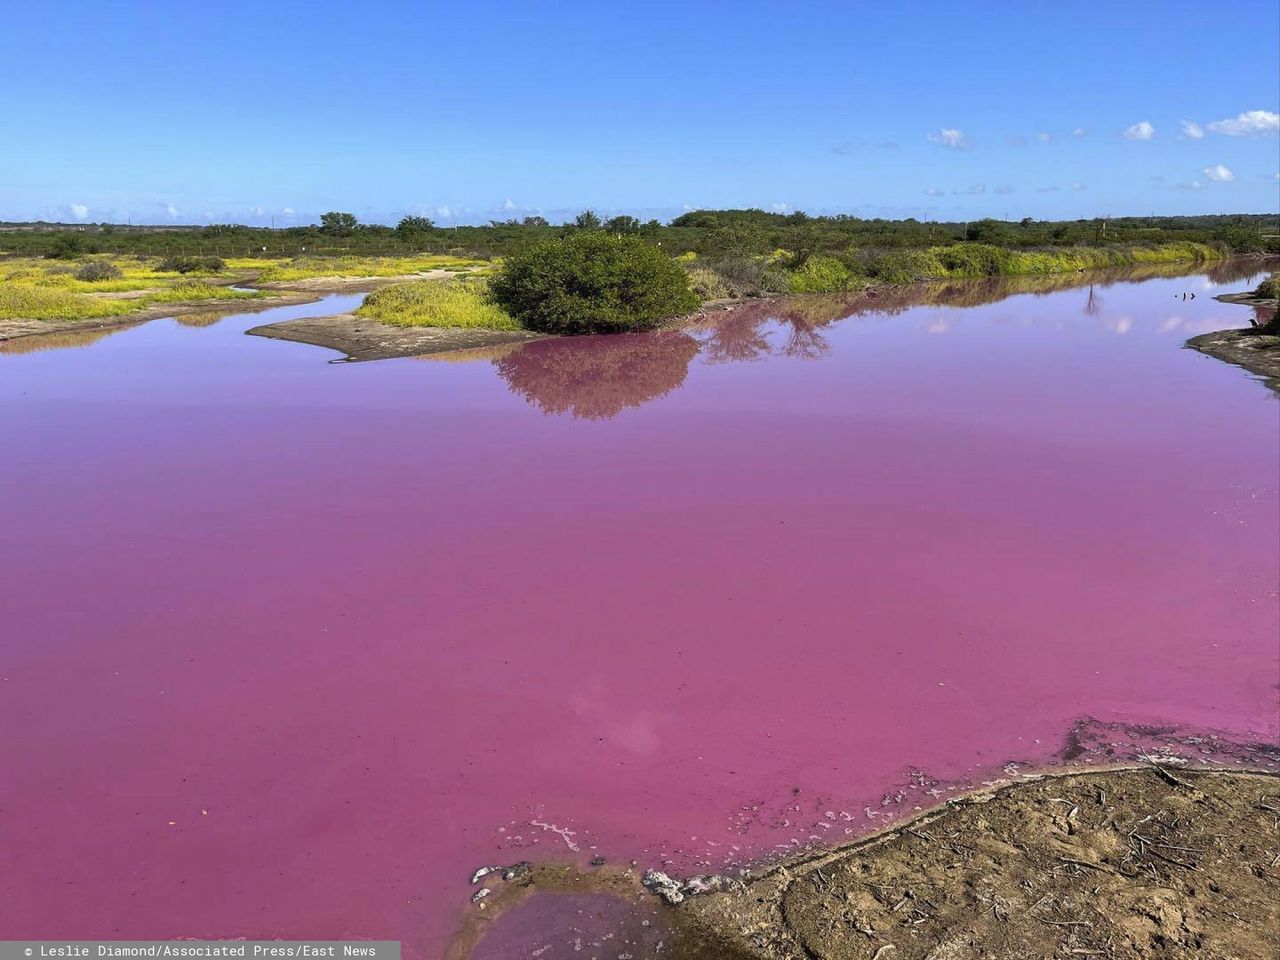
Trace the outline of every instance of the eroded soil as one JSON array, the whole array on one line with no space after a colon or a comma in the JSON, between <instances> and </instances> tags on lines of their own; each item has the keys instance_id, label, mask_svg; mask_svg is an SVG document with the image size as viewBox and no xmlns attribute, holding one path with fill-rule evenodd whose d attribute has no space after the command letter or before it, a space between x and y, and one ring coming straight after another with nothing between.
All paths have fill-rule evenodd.
<instances>
[{"instance_id":1,"label":"eroded soil","mask_svg":"<svg viewBox=\"0 0 1280 960\"><path fill-rule=\"evenodd\" d=\"M486 959L513 943L507 929L485 936L508 904L577 896L580 931L568 948L581 952L593 909L582 898L608 892L644 917L627 927L614 925L615 941L586 939L585 947L631 950L633 956L751 960L946 960L950 958L1222 958L1273 960L1280 937L1280 777L1264 773L1191 770L1152 764L1140 768L1042 776L967 795L883 833L750 876L729 892L692 896L657 915L640 892L634 871L577 872L564 866L538 865L497 892L488 915L477 911L461 933L450 956ZM550 940L540 956L559 956Z\"/></svg>"}]
</instances>

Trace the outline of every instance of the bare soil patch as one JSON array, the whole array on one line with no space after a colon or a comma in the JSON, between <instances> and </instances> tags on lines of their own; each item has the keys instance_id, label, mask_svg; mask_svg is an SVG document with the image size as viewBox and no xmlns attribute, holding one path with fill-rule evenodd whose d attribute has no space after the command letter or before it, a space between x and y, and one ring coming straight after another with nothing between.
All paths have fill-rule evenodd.
<instances>
[{"instance_id":1,"label":"bare soil patch","mask_svg":"<svg viewBox=\"0 0 1280 960\"><path fill-rule=\"evenodd\" d=\"M252 328L247 333L251 335L316 345L341 352L351 361L359 361L430 355L523 343L546 338L543 334L521 331L502 331L471 328L399 327L365 318L352 312L332 316L296 319Z\"/></svg>"},{"instance_id":2,"label":"bare soil patch","mask_svg":"<svg viewBox=\"0 0 1280 960\"><path fill-rule=\"evenodd\" d=\"M1263 383L1275 392L1280 393L1280 335L1262 332L1251 329L1232 329L1203 334L1187 340L1188 347L1215 358L1239 366L1261 378Z\"/></svg>"},{"instance_id":3,"label":"bare soil patch","mask_svg":"<svg viewBox=\"0 0 1280 960\"><path fill-rule=\"evenodd\" d=\"M1251 328L1216 331L1191 338L1185 344L1192 349L1240 367L1261 378L1263 383L1275 392L1280 393L1280 331L1276 323L1276 315L1280 302L1275 299L1259 297L1253 292L1220 295L1214 298L1222 302L1253 307L1254 316Z\"/></svg>"},{"instance_id":4,"label":"bare soil patch","mask_svg":"<svg viewBox=\"0 0 1280 960\"><path fill-rule=\"evenodd\" d=\"M528 903L533 894L582 897L606 892L642 912L629 937L662 936L665 956L701 960L954 960L961 958L1219 958L1274 960L1280 936L1280 777L1267 773L1193 769L1151 764L1142 767L1034 776L960 797L882 833L737 879L707 878L731 889L688 897L656 918L638 890L636 871L535 865L487 898L487 912L473 911L449 956L488 960L486 928L494 924L496 944L506 932L495 926L510 904Z\"/></svg>"}]
</instances>

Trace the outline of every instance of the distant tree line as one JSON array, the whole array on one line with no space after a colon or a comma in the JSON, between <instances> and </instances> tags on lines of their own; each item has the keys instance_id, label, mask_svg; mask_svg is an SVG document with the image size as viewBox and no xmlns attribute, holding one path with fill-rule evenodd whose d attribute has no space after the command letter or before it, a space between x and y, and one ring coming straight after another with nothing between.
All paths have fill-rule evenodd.
<instances>
[{"instance_id":1,"label":"distant tree line","mask_svg":"<svg viewBox=\"0 0 1280 960\"><path fill-rule=\"evenodd\" d=\"M1153 245L1181 241L1211 244L1234 253L1280 253L1280 218L1273 214L1101 218L1057 221L1031 219L952 221L865 219L847 215L825 216L746 210L693 210L665 224L624 215L605 218L587 209L565 224L553 225L540 215L490 221L487 225L442 227L423 215L406 216L395 226L361 223L352 212L333 211L323 214L319 224L272 229L227 223L182 229L169 226L152 228L105 224L80 225L0 223L0 254L74 257L83 253L134 253L142 255L290 256L346 252L390 255L423 252L457 252L487 257L507 255L547 239L589 230L640 237L672 256L694 253L704 257L758 257L780 249L790 252L794 266L816 255L847 256L851 250L892 250L971 242L1013 249Z\"/></svg>"}]
</instances>

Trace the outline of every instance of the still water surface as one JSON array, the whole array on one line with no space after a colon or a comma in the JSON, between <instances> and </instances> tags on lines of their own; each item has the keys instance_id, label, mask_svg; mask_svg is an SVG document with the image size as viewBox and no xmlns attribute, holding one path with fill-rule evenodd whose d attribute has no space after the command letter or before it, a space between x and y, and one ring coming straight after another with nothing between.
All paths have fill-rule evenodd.
<instances>
[{"instance_id":1,"label":"still water surface","mask_svg":"<svg viewBox=\"0 0 1280 960\"><path fill-rule=\"evenodd\" d=\"M980 285L932 304L855 312L831 300L740 309L685 332L541 342L451 363L442 359L330 365L321 349L242 336L260 322L349 310L352 296L194 326L163 320L106 335L8 344L0 362L0 937L371 936L401 939L413 957L438 957L468 902L470 871L484 863L563 855L704 871L859 833L1005 768L1055 762L1081 719L1276 741L1279 409L1275 397L1242 371L1181 348L1195 332L1247 323L1248 311L1210 298L1253 285L1237 273L1086 285L1035 295Z\"/></svg>"}]
</instances>

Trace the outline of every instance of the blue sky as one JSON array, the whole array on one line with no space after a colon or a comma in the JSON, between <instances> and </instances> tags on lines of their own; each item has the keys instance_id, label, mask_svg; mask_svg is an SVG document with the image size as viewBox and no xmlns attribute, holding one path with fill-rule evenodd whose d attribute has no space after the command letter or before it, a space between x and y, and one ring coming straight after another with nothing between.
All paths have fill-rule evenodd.
<instances>
[{"instance_id":1,"label":"blue sky","mask_svg":"<svg viewBox=\"0 0 1280 960\"><path fill-rule=\"evenodd\" d=\"M329 208L354 211L362 220L393 222L405 213L424 213L446 224L541 212L555 220L584 207L666 219L692 207L742 207L936 219L1277 211L1280 203L1280 6L1272 0L1182 3L977 2L816 3L634 3L224 2L39 2L7 7L0 37L0 218L304 224Z\"/></svg>"}]
</instances>

